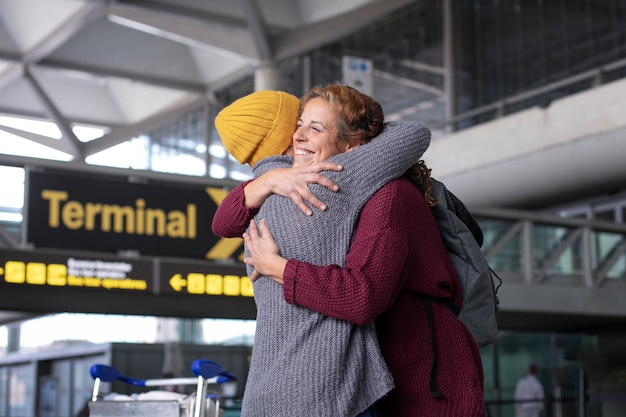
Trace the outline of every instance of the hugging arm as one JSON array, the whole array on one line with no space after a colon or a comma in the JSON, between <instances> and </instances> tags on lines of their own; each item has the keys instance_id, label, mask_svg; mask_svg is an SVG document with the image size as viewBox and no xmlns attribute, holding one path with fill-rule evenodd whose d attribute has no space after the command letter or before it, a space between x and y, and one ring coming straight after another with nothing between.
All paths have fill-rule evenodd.
<instances>
[{"instance_id":1,"label":"hugging arm","mask_svg":"<svg viewBox=\"0 0 626 417\"><path fill-rule=\"evenodd\" d=\"M218 206L212 221L212 232L218 236L230 238L241 237L244 232L247 228L250 221L258 212L259 208L255 207L247 208L244 204L244 189L250 180L239 185L229 192L225 198Z\"/></svg>"},{"instance_id":2,"label":"hugging arm","mask_svg":"<svg viewBox=\"0 0 626 417\"><path fill-rule=\"evenodd\" d=\"M410 194L414 186L407 182L399 189L394 182L373 196L362 210L357 228L343 267L333 264L321 266L292 259L286 260L279 255L277 246L272 246L265 222L251 223L250 232L245 234L246 245L250 252L245 262L255 268L255 273L283 284L284 299L289 303L310 309L321 314L357 324L368 323L390 307L404 285L406 277L402 272L409 252L410 232L406 224L412 221L412 216L420 216L419 209L407 211L405 207L409 203L402 194ZM262 238L256 233L257 225L261 232ZM390 192L394 198L389 198Z\"/></svg>"},{"instance_id":3,"label":"hugging arm","mask_svg":"<svg viewBox=\"0 0 626 417\"><path fill-rule=\"evenodd\" d=\"M376 190L391 180L402 176L408 169L419 161L430 145L431 135L430 130L418 122L408 121L386 123L384 131L370 142L351 151L332 156L329 160L341 164L344 169L341 173L329 173L329 178L336 180L348 192L356 196L363 195L368 197Z\"/></svg>"},{"instance_id":4,"label":"hugging arm","mask_svg":"<svg viewBox=\"0 0 626 417\"><path fill-rule=\"evenodd\" d=\"M305 202L307 202L321 210L326 210L326 205L313 194L308 187L308 184L316 184L332 191L337 191L337 185L319 172L341 170L341 166L335 163L327 162L323 162L309 166L298 168L273 168L262 173L258 178L244 182L232 190L219 205L212 221L212 230L214 234L224 237L240 237L247 228L250 221L258 212L261 205L269 195L276 194L290 198L306 215L312 215L311 210Z\"/></svg>"},{"instance_id":5,"label":"hugging arm","mask_svg":"<svg viewBox=\"0 0 626 417\"><path fill-rule=\"evenodd\" d=\"M272 193L289 198L307 215L313 214L307 203L322 211L326 209L326 205L309 190L308 184L317 184L332 191L337 191L338 187L335 183L318 172L323 171L341 171L341 166L335 163L327 162L321 162L312 165L295 168L274 168L264 173L246 186L244 190L245 198L244 204L248 207L254 206L259 207Z\"/></svg>"}]
</instances>

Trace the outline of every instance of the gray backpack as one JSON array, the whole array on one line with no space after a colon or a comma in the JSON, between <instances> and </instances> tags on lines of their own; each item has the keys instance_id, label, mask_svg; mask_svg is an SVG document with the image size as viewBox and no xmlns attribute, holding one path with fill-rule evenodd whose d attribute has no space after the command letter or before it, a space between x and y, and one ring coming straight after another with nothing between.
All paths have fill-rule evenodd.
<instances>
[{"instance_id":1,"label":"gray backpack","mask_svg":"<svg viewBox=\"0 0 626 417\"><path fill-rule=\"evenodd\" d=\"M437 204L431 210L437 222L443 242L460 279L463 291L461 308L459 309L449 300L440 300L457 315L473 336L478 346L485 346L495 341L498 336L497 316L499 312L499 302L497 293L501 280L489 266L480 248L483 242L482 230L463 203L447 189L443 183L432 178L431 196L437 199ZM440 398L444 395L439 391L436 378L438 365L437 351L434 334L434 325L430 298L424 295L417 294L424 306L431 335L431 347L433 355L430 376L430 395L436 398ZM497 288L493 282L494 275L500 283Z\"/></svg>"},{"instance_id":2,"label":"gray backpack","mask_svg":"<svg viewBox=\"0 0 626 417\"><path fill-rule=\"evenodd\" d=\"M431 208L433 214L438 224L442 238L451 259L458 273L463 289L462 305L459 311L454 311L472 334L477 344L482 347L495 341L498 336L497 318L499 311L499 301L497 295L497 291L502 281L489 266L481 250L483 238L481 229L462 202L447 189L444 184L432 178L431 195L437 199L437 204ZM499 282L496 288L493 279L494 275Z\"/></svg>"}]
</instances>

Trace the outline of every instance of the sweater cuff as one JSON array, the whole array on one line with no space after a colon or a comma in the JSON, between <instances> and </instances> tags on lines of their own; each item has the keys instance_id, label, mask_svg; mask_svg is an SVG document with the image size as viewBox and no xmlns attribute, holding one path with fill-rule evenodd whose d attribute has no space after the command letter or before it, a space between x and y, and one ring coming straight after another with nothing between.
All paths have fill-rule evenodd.
<instances>
[{"instance_id":1,"label":"sweater cuff","mask_svg":"<svg viewBox=\"0 0 626 417\"><path fill-rule=\"evenodd\" d=\"M294 259L289 259L285 267L283 274L283 288L285 301L289 304L295 305L295 284L298 261Z\"/></svg>"},{"instance_id":2,"label":"sweater cuff","mask_svg":"<svg viewBox=\"0 0 626 417\"><path fill-rule=\"evenodd\" d=\"M236 206L240 208L247 213L252 217L257 214L261 207L256 206L250 207L246 207L244 203L245 197L244 188L251 182L255 180L253 179L244 182L240 184L237 188L239 190L235 195L234 199Z\"/></svg>"}]
</instances>

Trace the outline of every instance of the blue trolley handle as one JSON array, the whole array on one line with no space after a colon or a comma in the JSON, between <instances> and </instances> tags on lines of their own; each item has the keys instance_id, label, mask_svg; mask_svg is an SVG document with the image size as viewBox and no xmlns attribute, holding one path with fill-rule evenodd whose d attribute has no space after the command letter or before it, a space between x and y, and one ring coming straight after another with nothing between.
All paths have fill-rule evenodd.
<instances>
[{"instance_id":1,"label":"blue trolley handle","mask_svg":"<svg viewBox=\"0 0 626 417\"><path fill-rule=\"evenodd\" d=\"M203 377L204 379L216 378L216 383L221 383L231 381L235 381L237 378L233 374L226 370L220 365L214 362L207 360L198 359L193 362L191 368L194 375Z\"/></svg>"},{"instance_id":2,"label":"blue trolley handle","mask_svg":"<svg viewBox=\"0 0 626 417\"><path fill-rule=\"evenodd\" d=\"M197 359L192 364L192 372L198 378L178 378L156 379L136 379L128 377L122 374L115 368L107 365L99 364L92 365L90 369L90 374L95 381L92 396L92 401L97 401L99 397L102 382L110 382L119 380L131 385L141 387L171 385L197 385L197 396L194 417L204 417L204 411L203 402L206 395L206 387L208 383L220 383L236 380L236 377L231 373L227 371L220 365L211 361Z\"/></svg>"},{"instance_id":3,"label":"blue trolley handle","mask_svg":"<svg viewBox=\"0 0 626 417\"><path fill-rule=\"evenodd\" d=\"M194 417L205 417L205 407L203 407L203 402L207 394L206 389L210 378L215 380L215 382L220 383L236 380L236 377L232 374L224 369L221 365L211 361L198 359L193 362L191 367L192 371L198 378L197 385L196 402L194 408ZM219 397L215 399L215 407L216 417L219 416L220 402Z\"/></svg>"}]
</instances>

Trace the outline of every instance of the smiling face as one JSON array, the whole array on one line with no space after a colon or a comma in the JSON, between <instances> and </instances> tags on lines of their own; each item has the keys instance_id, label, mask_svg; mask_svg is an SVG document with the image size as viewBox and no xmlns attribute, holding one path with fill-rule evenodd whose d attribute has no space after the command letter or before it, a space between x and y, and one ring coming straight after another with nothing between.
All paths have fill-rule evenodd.
<instances>
[{"instance_id":1,"label":"smiling face","mask_svg":"<svg viewBox=\"0 0 626 417\"><path fill-rule=\"evenodd\" d=\"M339 141L337 122L338 115L332 107L322 98L317 97L307 102L298 121L296 130L293 136L294 167L299 167L314 164L325 160L334 155L353 149L355 146Z\"/></svg>"}]
</instances>

